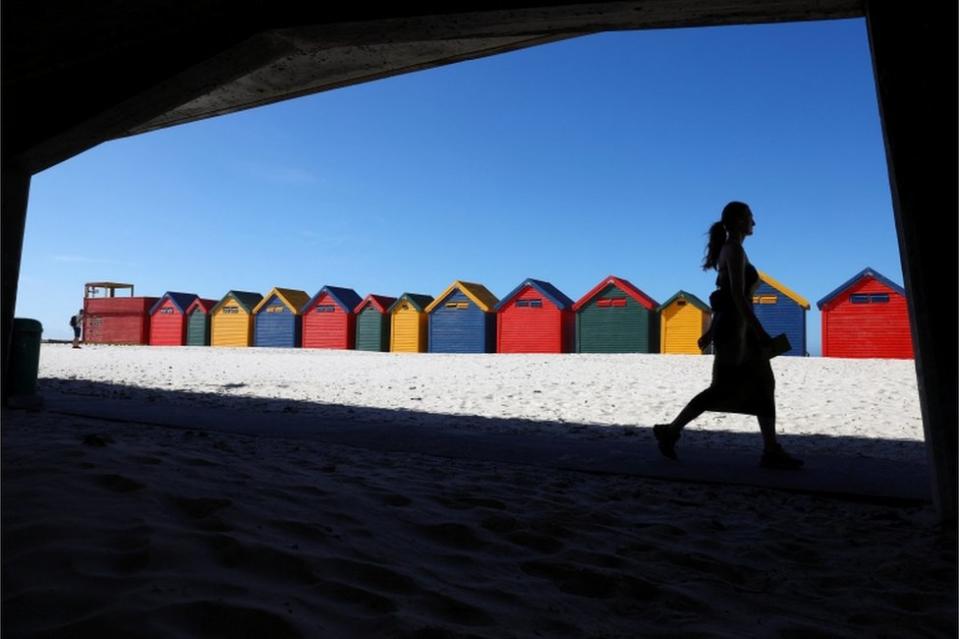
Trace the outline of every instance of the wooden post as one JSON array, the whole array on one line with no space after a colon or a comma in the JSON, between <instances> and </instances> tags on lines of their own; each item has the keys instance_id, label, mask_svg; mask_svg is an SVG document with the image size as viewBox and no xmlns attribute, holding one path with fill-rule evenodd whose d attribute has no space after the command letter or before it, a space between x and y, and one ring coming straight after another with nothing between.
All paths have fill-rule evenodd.
<instances>
[{"instance_id":1,"label":"wooden post","mask_svg":"<svg viewBox=\"0 0 959 639\"><path fill-rule=\"evenodd\" d=\"M866 18L884 138L896 226L908 300L925 440L932 471L932 493L942 521L955 524L957 512L957 249L959 204L957 197L957 59L956 40L957 6L955 2L913 3L866 0Z\"/></svg>"},{"instance_id":2,"label":"wooden post","mask_svg":"<svg viewBox=\"0 0 959 639\"><path fill-rule=\"evenodd\" d=\"M9 368L13 322L14 317L30 181L30 173L15 164L5 161L2 170L2 199L0 199L0 218L2 218L2 231L0 235L2 271L2 291L0 299L0 314L2 314L2 324L0 336L2 340L2 390L0 390L0 403L5 406L8 398Z\"/></svg>"}]
</instances>

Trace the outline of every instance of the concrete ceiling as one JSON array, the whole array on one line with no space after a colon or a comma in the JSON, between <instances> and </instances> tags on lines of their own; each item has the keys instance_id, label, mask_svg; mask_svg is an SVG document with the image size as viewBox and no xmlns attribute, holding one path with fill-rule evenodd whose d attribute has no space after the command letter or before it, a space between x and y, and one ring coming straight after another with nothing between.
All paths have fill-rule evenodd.
<instances>
[{"instance_id":1,"label":"concrete ceiling","mask_svg":"<svg viewBox=\"0 0 959 639\"><path fill-rule=\"evenodd\" d=\"M659 0L568 4L525 2L523 8L503 8L504 3L472 2L454 10L419 4L390 8L364 6L311 8L283 0L267 4L205 0L189 3L149 0L127 3L71 4L55 8L47 4L20 0L3 2L3 42L4 154L35 173L103 141L376 79L602 31L773 22L856 17L864 14L861 0L716 0Z\"/></svg>"}]
</instances>

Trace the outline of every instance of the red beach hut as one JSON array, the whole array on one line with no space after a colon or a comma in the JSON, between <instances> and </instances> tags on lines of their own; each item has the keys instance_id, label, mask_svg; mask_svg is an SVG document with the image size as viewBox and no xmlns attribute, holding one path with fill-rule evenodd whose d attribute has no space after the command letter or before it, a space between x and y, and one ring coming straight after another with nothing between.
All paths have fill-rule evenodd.
<instances>
[{"instance_id":1,"label":"red beach hut","mask_svg":"<svg viewBox=\"0 0 959 639\"><path fill-rule=\"evenodd\" d=\"M187 310L198 296L190 293L167 292L153 305L149 312L150 318L150 330L149 345L154 346L177 346L184 345L186 340L186 330Z\"/></svg>"},{"instance_id":2,"label":"red beach hut","mask_svg":"<svg viewBox=\"0 0 959 639\"><path fill-rule=\"evenodd\" d=\"M331 286L325 286L309 301L302 311L302 348L354 349L355 345L356 325L356 309L362 301L360 297L353 289Z\"/></svg>"},{"instance_id":3,"label":"red beach hut","mask_svg":"<svg viewBox=\"0 0 959 639\"><path fill-rule=\"evenodd\" d=\"M822 357L910 359L913 355L911 332L905 290L901 287L872 269L867 267L816 303L822 314Z\"/></svg>"},{"instance_id":4,"label":"red beach hut","mask_svg":"<svg viewBox=\"0 0 959 639\"><path fill-rule=\"evenodd\" d=\"M572 310L573 301L551 284L547 282L530 278L525 280L496 305L497 329L497 353L562 353L571 351L575 332L575 317Z\"/></svg>"}]
</instances>

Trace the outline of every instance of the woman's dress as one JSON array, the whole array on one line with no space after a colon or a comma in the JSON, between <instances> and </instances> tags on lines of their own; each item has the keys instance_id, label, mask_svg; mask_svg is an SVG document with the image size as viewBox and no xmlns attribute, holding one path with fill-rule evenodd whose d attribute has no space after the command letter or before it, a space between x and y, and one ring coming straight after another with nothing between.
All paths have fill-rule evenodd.
<instances>
[{"instance_id":1,"label":"woman's dress","mask_svg":"<svg viewBox=\"0 0 959 639\"><path fill-rule=\"evenodd\" d=\"M763 416L775 414L775 380L767 352L762 348L757 337L736 309L730 294L728 273L720 271L717 281L717 290L709 297L713 314L712 325L712 338L715 352L709 401L706 410L718 412L729 412ZM759 279L757 270L746 261L744 272L744 293L748 302Z\"/></svg>"}]
</instances>

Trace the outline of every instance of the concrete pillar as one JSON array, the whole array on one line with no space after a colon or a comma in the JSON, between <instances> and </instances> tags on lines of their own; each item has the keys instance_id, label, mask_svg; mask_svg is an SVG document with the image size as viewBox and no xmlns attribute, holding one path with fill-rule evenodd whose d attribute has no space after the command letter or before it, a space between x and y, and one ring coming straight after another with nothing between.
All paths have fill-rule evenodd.
<instances>
[{"instance_id":1,"label":"concrete pillar","mask_svg":"<svg viewBox=\"0 0 959 639\"><path fill-rule=\"evenodd\" d=\"M953 2L913 3L866 0L866 17L883 132L895 217L911 322L925 439L932 470L933 496L942 520L955 524L957 513L957 316L957 257L959 202L957 195L957 59L956 40L957 4Z\"/></svg>"},{"instance_id":2,"label":"concrete pillar","mask_svg":"<svg viewBox=\"0 0 959 639\"><path fill-rule=\"evenodd\" d=\"M2 233L0 233L2 272L0 276L2 283L2 298L0 298L0 313L2 313L2 326L0 336L2 340L2 362L3 380L0 401L5 407L7 399L7 388L10 345L17 292L30 180L30 173L14 164L5 161L2 170L2 201L0 201L0 218L2 218Z\"/></svg>"}]
</instances>

